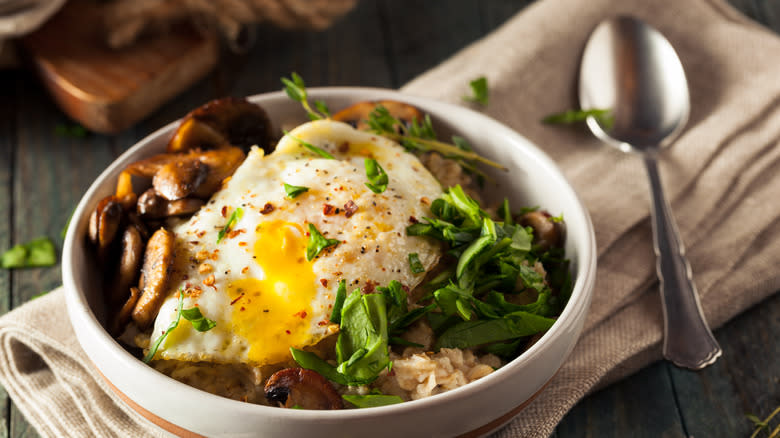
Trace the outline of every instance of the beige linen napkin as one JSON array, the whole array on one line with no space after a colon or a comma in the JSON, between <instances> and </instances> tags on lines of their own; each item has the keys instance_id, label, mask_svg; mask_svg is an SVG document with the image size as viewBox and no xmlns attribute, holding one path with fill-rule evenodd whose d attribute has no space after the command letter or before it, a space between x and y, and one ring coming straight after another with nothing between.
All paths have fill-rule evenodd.
<instances>
[{"instance_id":1,"label":"beige linen napkin","mask_svg":"<svg viewBox=\"0 0 780 438\"><path fill-rule=\"evenodd\" d=\"M566 412L587 393L623 377L660 358L662 322L652 248L647 184L640 160L604 146L582 130L539 124L540 117L575 106L577 65L587 36L601 19L620 13L633 13L664 32L678 50L690 81L693 108L687 130L663 156L662 175L686 246L706 315L713 328L780 289L780 175L780 40L717 0L625 0L547 0L534 3L499 29L404 87L406 92L457 102L468 92L468 81L487 74L490 90L490 104L483 111L516 129L551 155L575 187L592 215L599 249L599 267L593 303L582 336L567 362L537 399L497 436L504 437L547 437ZM113 396L89 365L67 324L62 293L54 292L0 318L0 381L30 422L46 437L68 432L78 436L109 435L138 436L154 430Z\"/></svg>"}]
</instances>

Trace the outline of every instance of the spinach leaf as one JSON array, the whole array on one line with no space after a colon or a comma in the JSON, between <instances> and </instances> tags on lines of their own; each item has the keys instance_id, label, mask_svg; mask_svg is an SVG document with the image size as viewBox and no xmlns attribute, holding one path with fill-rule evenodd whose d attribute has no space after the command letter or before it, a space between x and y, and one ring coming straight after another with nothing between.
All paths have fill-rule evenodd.
<instances>
[{"instance_id":1,"label":"spinach leaf","mask_svg":"<svg viewBox=\"0 0 780 438\"><path fill-rule=\"evenodd\" d=\"M402 403L403 401L400 397L392 395L374 394L369 394L365 395L342 395L343 399L359 408L366 408L384 406L394 404Z\"/></svg>"}]
</instances>

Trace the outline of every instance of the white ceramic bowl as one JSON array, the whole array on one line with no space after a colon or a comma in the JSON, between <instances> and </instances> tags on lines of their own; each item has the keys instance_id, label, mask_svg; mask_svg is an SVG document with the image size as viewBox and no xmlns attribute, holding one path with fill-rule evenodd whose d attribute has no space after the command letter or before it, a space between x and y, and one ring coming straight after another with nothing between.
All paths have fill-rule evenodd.
<instances>
[{"instance_id":1,"label":"white ceramic bowl","mask_svg":"<svg viewBox=\"0 0 780 438\"><path fill-rule=\"evenodd\" d=\"M100 373L129 405L163 428L180 436L347 437L424 437L481 436L505 424L535 396L555 374L572 349L579 335L591 300L596 270L595 238L588 213L555 164L539 149L523 137L495 120L465 108L387 90L363 88L323 88L309 90L311 98L325 100L331 108L338 109L360 100L395 99L415 105L431 115L439 133L455 132L469 140L481 154L508 167L509 172L493 172L500 186L497 192L502 199L506 195L514 206L541 206L554 214L563 213L567 228L566 254L572 261L574 288L569 303L551 329L536 343L520 356L490 375L466 386L425 399L384 407L335 411L309 411L275 408L239 402L207 393L178 382L152 369L123 349L103 328L104 315L98 311L101 293L101 277L87 247L88 214L100 199L114 192L118 173L129 163L163 151L177 123L173 123L148 136L121 156L99 176L80 201L64 244L63 257L63 275L69 315L80 344ZM303 121L304 115L298 103L277 92L248 98L266 109L274 126Z\"/></svg>"}]
</instances>

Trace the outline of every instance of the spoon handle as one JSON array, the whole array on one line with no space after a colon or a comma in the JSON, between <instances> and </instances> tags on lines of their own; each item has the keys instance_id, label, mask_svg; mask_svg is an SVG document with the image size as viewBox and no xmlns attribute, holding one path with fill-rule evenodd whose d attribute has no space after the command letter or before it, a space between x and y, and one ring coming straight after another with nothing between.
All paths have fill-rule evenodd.
<instances>
[{"instance_id":1,"label":"spoon handle","mask_svg":"<svg viewBox=\"0 0 780 438\"><path fill-rule=\"evenodd\" d=\"M695 285L692 279L692 273L668 202L665 198L654 154L645 154L644 159L650 183L652 199L652 212L651 216L655 251L657 259L657 274L659 279L664 321L664 333L663 356L678 366L691 369L701 369L715 362L722 352L703 315Z\"/></svg>"}]
</instances>

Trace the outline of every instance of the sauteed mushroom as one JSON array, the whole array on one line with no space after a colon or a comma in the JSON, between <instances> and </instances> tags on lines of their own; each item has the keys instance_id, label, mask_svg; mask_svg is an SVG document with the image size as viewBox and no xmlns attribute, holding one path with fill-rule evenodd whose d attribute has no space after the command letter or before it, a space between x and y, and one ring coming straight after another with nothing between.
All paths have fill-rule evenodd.
<instances>
[{"instance_id":1,"label":"sauteed mushroom","mask_svg":"<svg viewBox=\"0 0 780 438\"><path fill-rule=\"evenodd\" d=\"M408 126L415 118L419 123L424 119L424 115L420 110L413 106L405 103L391 100L383 100L381 101L367 101L359 102L338 112L332 116L333 120L341 121L349 124L357 129L364 130L369 128L367 121L372 111L380 104L387 109L390 114L403 122Z\"/></svg>"},{"instance_id":2,"label":"sauteed mushroom","mask_svg":"<svg viewBox=\"0 0 780 438\"><path fill-rule=\"evenodd\" d=\"M251 145L256 145L264 149L267 154L273 151L274 145L271 133L271 125L266 113L261 107L244 99L228 97L212 101L192 111L185 117L168 144L168 152L182 152L197 148L206 150L224 147L228 145L237 146L247 151Z\"/></svg>"},{"instance_id":3,"label":"sauteed mushroom","mask_svg":"<svg viewBox=\"0 0 780 438\"><path fill-rule=\"evenodd\" d=\"M533 211L524 214L516 219L522 226L531 226L534 230L534 239L533 244L536 245L543 251L553 247L560 247L563 243L563 236L564 230L561 223L553 221L551 215L545 211Z\"/></svg>"},{"instance_id":4,"label":"sauteed mushroom","mask_svg":"<svg viewBox=\"0 0 780 438\"><path fill-rule=\"evenodd\" d=\"M113 195L102 199L90 216L89 225L89 237L93 244L97 247L98 257L101 262L106 264L111 244L119 231L123 215L123 210L121 205Z\"/></svg>"},{"instance_id":5,"label":"sauteed mushroom","mask_svg":"<svg viewBox=\"0 0 780 438\"><path fill-rule=\"evenodd\" d=\"M135 226L131 225L124 230L121 245L121 250L118 268L114 278L111 294L108 298L112 308L114 308L126 298L131 287L135 282L139 274L139 268L143 259L144 251L144 243L141 234Z\"/></svg>"},{"instance_id":6,"label":"sauteed mushroom","mask_svg":"<svg viewBox=\"0 0 780 438\"><path fill-rule=\"evenodd\" d=\"M154 175L152 184L156 192L166 199L172 201L187 197L200 187L207 177L210 169L196 157L188 156L188 157L173 161L161 166Z\"/></svg>"},{"instance_id":7,"label":"sauteed mushroom","mask_svg":"<svg viewBox=\"0 0 780 438\"><path fill-rule=\"evenodd\" d=\"M205 202L201 199L193 198L187 198L170 201L157 194L155 190L150 188L146 191L138 198L137 209L138 214L145 219L163 219L169 217L187 215L197 212Z\"/></svg>"},{"instance_id":8,"label":"sauteed mushroom","mask_svg":"<svg viewBox=\"0 0 780 438\"><path fill-rule=\"evenodd\" d=\"M333 387L325 378L315 371L301 368L287 368L274 373L267 381L264 388L266 398L270 401L278 403L286 408L299 407L304 409L325 410L343 409L342 399Z\"/></svg>"},{"instance_id":9,"label":"sauteed mushroom","mask_svg":"<svg viewBox=\"0 0 780 438\"><path fill-rule=\"evenodd\" d=\"M152 235L147 244L138 288L143 292L134 307L132 317L140 329L145 329L150 326L157 314L164 298L168 281L174 258L174 234L161 227Z\"/></svg>"},{"instance_id":10,"label":"sauteed mushroom","mask_svg":"<svg viewBox=\"0 0 780 438\"><path fill-rule=\"evenodd\" d=\"M119 310L111 325L111 332L116 336L121 334L122 330L129 321L134 308L141 294L138 288L132 286L129 290L130 294L126 301Z\"/></svg>"}]
</instances>

